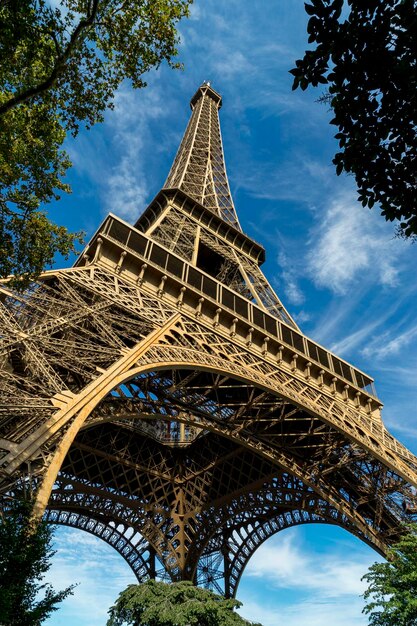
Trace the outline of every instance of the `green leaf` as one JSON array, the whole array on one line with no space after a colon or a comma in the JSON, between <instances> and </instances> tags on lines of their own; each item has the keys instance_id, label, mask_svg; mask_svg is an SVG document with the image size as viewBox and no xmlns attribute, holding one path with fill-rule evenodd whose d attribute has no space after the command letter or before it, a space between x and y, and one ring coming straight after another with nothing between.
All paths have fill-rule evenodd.
<instances>
[{"instance_id":1,"label":"green leaf","mask_svg":"<svg viewBox=\"0 0 417 626\"><path fill-rule=\"evenodd\" d=\"M307 28L308 40L315 47L306 51L303 58L296 62L300 69L299 80L292 88L328 84L327 93L332 95L331 100L320 98L330 104L333 113L329 122L340 130L337 172L352 172L364 201L371 205L379 204L382 216L388 221L397 221L400 234L406 237L417 237L417 190L415 168L417 159L416 106L417 81L416 0L345 0L312 0L305 6L309 17ZM344 5L350 8L345 13L342 9Z\"/></svg>"},{"instance_id":2,"label":"green leaf","mask_svg":"<svg viewBox=\"0 0 417 626\"><path fill-rule=\"evenodd\" d=\"M38 626L56 610L58 604L69 595L73 593L74 584L63 591L55 592L51 585L43 583L43 579L51 564L51 559L54 553L51 548L52 536L52 528L45 522L41 522L36 525L32 519L32 503L23 499L19 500L10 500L0 520L0 615L1 623L10 626Z\"/></svg>"},{"instance_id":3,"label":"green leaf","mask_svg":"<svg viewBox=\"0 0 417 626\"><path fill-rule=\"evenodd\" d=\"M315 8L313 6L306 3L304 3L305 10L308 15L314 15L315 13Z\"/></svg>"},{"instance_id":4,"label":"green leaf","mask_svg":"<svg viewBox=\"0 0 417 626\"><path fill-rule=\"evenodd\" d=\"M391 547L387 556L389 561L382 563L374 563L363 578L369 585L363 596L366 602L363 612L369 616L371 624L375 626L396 626L400 625L411 626L417 622L417 524L410 524L404 528L403 534Z\"/></svg>"},{"instance_id":5,"label":"green leaf","mask_svg":"<svg viewBox=\"0 0 417 626\"><path fill-rule=\"evenodd\" d=\"M208 590L195 587L189 580L170 584L151 580L139 585L129 585L119 596L115 604L110 608L107 626L120 626L124 625L139 626L260 626L262 624L252 624L236 613L234 609L240 607L241 603L233 599L225 599Z\"/></svg>"},{"instance_id":6,"label":"green leaf","mask_svg":"<svg viewBox=\"0 0 417 626\"><path fill-rule=\"evenodd\" d=\"M176 61L178 37L176 27L179 20L188 15L190 0L129 0L116 10L113 2L81 2L73 0L61 0L60 9L52 10L49 2L29 0L0 3L0 54L2 61L0 65L0 236L5 244L0 247L0 277L16 274L16 285L22 287L51 263L56 253L69 254L81 236L77 233L71 234L47 220L44 207L53 200L58 200L61 193L71 191L63 178L71 164L62 147L67 131L76 136L81 124L88 128L103 120L105 109L112 108L116 89L127 78L135 88L145 87L144 74L166 61L173 68L180 67Z\"/></svg>"}]
</instances>

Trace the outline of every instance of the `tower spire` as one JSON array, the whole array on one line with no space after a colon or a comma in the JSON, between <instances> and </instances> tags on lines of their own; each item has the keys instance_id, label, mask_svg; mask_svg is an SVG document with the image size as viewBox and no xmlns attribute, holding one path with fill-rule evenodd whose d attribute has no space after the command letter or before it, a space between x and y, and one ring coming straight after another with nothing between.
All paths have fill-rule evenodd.
<instances>
[{"instance_id":1,"label":"tower spire","mask_svg":"<svg viewBox=\"0 0 417 626\"><path fill-rule=\"evenodd\" d=\"M234 227L241 230L231 195L225 166L223 149L218 112L222 104L222 97L211 87L210 83L205 82L198 89L190 101L192 112L188 125L165 184L163 188L178 188L207 208L213 211Z\"/></svg>"}]
</instances>

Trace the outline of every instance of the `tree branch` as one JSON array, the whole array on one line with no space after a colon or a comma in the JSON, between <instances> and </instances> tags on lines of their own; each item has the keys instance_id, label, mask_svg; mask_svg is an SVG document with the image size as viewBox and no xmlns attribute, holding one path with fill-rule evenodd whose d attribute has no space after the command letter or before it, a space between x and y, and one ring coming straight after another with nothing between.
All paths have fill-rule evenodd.
<instances>
[{"instance_id":1,"label":"tree branch","mask_svg":"<svg viewBox=\"0 0 417 626\"><path fill-rule=\"evenodd\" d=\"M51 88L59 77L61 73L83 33L93 24L97 14L99 0L93 0L91 11L86 19L81 20L73 32L67 46L64 51L57 59L53 69L49 77L36 86L27 89L15 95L0 106L0 116L4 115L10 110L22 103L27 101Z\"/></svg>"}]
</instances>

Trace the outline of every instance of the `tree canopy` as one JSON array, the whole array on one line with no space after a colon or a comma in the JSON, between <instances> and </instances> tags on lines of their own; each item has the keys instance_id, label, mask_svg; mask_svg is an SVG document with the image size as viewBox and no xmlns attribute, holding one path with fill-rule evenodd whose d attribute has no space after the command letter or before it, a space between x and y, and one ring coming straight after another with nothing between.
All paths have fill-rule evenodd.
<instances>
[{"instance_id":1,"label":"tree canopy","mask_svg":"<svg viewBox=\"0 0 417 626\"><path fill-rule=\"evenodd\" d=\"M370 585L363 597L367 602L363 612L369 615L369 624L373 626L416 626L417 622L417 525L408 525L408 532L388 551L387 562L373 564L369 569L369 572L362 578Z\"/></svg>"},{"instance_id":2,"label":"tree canopy","mask_svg":"<svg viewBox=\"0 0 417 626\"><path fill-rule=\"evenodd\" d=\"M106 626L121 626L125 625L134 626L261 626L261 624L252 624L233 611L242 604L236 600L223 598L206 589L196 587L190 582L186 581L168 584L151 580L139 585L129 585L119 596L115 604L109 609L110 617Z\"/></svg>"},{"instance_id":3,"label":"tree canopy","mask_svg":"<svg viewBox=\"0 0 417 626\"><path fill-rule=\"evenodd\" d=\"M76 135L82 123L88 128L102 120L106 108L112 107L115 92L123 80L128 79L134 88L145 87L144 74L164 61L174 67L180 66L173 60L177 53L177 22L188 13L190 0L61 0L58 6L45 0L5 0L0 6L0 277L13 272L27 279L38 274L44 266L51 263L56 251L68 256L80 238L80 233L71 234L64 228L51 223L43 211L43 206L70 188L62 179L71 162L61 147L67 132Z\"/></svg>"},{"instance_id":4,"label":"tree canopy","mask_svg":"<svg viewBox=\"0 0 417 626\"><path fill-rule=\"evenodd\" d=\"M51 548L52 534L51 528L43 521L34 527L31 520L32 506L28 501L13 501L0 517L0 623L9 626L39 626L51 613L57 609L56 605L73 592L73 585L62 591L56 592L50 584L41 583L45 573L49 570L54 552Z\"/></svg>"},{"instance_id":5,"label":"tree canopy","mask_svg":"<svg viewBox=\"0 0 417 626\"><path fill-rule=\"evenodd\" d=\"M308 23L308 43L315 43L315 49L307 50L291 72L294 76L293 89L299 87L304 90L309 86L328 85L327 95L320 99L330 104L334 116L330 123L338 127L336 135L340 148L333 160L337 174L350 173L355 177L360 203L370 208L378 202L385 220L397 222L399 235L415 239L417 232L417 184L416 171L417 147L417 0L313 0L304 7L310 17Z\"/></svg>"}]
</instances>

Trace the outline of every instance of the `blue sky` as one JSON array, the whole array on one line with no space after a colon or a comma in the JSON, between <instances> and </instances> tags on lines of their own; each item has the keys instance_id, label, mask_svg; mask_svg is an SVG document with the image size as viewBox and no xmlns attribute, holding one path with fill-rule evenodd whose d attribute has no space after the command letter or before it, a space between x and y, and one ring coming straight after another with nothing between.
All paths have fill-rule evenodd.
<instances>
[{"instance_id":1,"label":"blue sky","mask_svg":"<svg viewBox=\"0 0 417 626\"><path fill-rule=\"evenodd\" d=\"M74 165L68 177L74 192L49 210L54 219L91 236L109 210L133 223L163 184L189 117L189 100L200 83L207 79L223 96L221 122L229 181L243 231L265 245L268 258L263 270L304 332L375 377L378 394L384 403L383 419L390 431L417 454L417 287L415 275L417 247L394 238L394 226L385 223L376 210L363 209L357 202L352 178L336 176L330 159L337 148L326 107L316 103L320 91L292 92L289 71L306 46L303 0L196 0L190 19L181 24L180 60L186 65L182 73L164 67L149 76L148 88L134 93L127 84L118 92L115 110L107 114L105 122L66 144ZM238 596L245 603L240 613L267 626L325 626L362 626L368 622L361 613L363 584L359 579L378 555L345 532L330 526L310 526L284 531L264 544L254 555L243 576ZM100 541L79 531L59 529L56 534L57 553L49 576L57 588L78 580L77 590L47 622L48 626L104 626L108 607L122 588L135 579L120 556Z\"/></svg>"}]
</instances>

